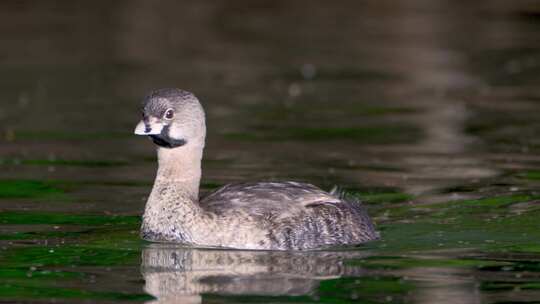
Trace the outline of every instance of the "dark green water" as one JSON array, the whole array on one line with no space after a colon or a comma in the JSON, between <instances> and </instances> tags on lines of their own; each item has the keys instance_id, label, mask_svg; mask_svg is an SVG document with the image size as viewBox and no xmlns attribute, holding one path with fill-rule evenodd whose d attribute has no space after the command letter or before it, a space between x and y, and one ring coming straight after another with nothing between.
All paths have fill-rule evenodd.
<instances>
[{"instance_id":1,"label":"dark green water","mask_svg":"<svg viewBox=\"0 0 540 304\"><path fill-rule=\"evenodd\" d=\"M78 1L32 2L11 0L0 3L2 46L0 56L0 303L116 303L121 302L202 303L540 303L540 29L540 5L534 1L345 1L338 5L325 1L158 1ZM382 234L382 240L346 250L295 253L200 250L152 244L138 240L140 218L156 169L154 148L149 140L131 135L139 116L139 101L150 89L175 86L195 92L206 107L209 134L203 169L203 192L235 181L291 179L310 182L328 188L340 184L364 201Z\"/></svg>"}]
</instances>

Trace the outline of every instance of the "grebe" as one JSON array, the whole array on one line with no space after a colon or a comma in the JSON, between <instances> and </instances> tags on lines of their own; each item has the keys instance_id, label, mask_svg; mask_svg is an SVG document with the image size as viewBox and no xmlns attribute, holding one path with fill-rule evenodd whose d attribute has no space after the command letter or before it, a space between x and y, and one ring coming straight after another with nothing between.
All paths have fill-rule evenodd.
<instances>
[{"instance_id":1,"label":"grebe","mask_svg":"<svg viewBox=\"0 0 540 304\"><path fill-rule=\"evenodd\" d=\"M289 181L285 182L250 182L227 185L199 200L199 190L201 175L201 162L205 142L206 130L204 110L198 100L192 93L177 89L161 89L153 92L143 100L143 118L135 128L135 134L149 136L157 146L158 168L153 188L146 204L141 231L142 239L159 242L173 242L198 247L214 247L257 250L309 250L362 243L379 237L367 213L358 200L341 194L337 191L326 192L310 184Z\"/></svg>"}]
</instances>

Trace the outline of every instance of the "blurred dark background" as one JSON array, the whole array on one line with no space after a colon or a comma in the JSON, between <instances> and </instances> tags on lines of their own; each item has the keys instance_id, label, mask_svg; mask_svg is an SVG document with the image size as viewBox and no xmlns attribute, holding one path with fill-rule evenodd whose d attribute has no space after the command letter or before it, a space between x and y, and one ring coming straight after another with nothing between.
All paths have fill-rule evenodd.
<instances>
[{"instance_id":1,"label":"blurred dark background","mask_svg":"<svg viewBox=\"0 0 540 304\"><path fill-rule=\"evenodd\" d=\"M177 87L197 93L208 113L208 159L229 159L232 165L206 171L209 179L222 181L258 178L301 178L325 183L342 182L351 184L372 183L371 173L380 178L374 183L405 187L417 194L432 190L444 179L443 184L495 175L501 167L488 162L492 152L519 153L536 149L540 59L539 54L540 7L536 1L345 1L335 5L324 1L22 1L4 1L0 4L2 45L0 53L0 128L3 135L1 154L8 163L22 159L49 159L126 161L135 166L141 158L153 154L151 144L130 134L139 116L139 102L152 88ZM63 173L53 169L8 167L2 174L9 177L40 176L51 178L72 177L73 172ZM154 168L150 165L136 176L124 167L95 173L101 175L150 180ZM334 172L338 164L374 170ZM403 185L403 170L412 171ZM453 167L441 172L451 159ZM285 167L276 171L275 163Z\"/></svg>"}]
</instances>

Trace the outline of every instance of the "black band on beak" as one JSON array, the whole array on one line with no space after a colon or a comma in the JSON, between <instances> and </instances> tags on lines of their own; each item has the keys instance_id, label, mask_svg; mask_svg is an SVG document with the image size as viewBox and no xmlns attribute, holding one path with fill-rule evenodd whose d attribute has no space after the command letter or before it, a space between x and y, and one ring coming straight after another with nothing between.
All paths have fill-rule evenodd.
<instances>
[{"instance_id":1,"label":"black band on beak","mask_svg":"<svg viewBox=\"0 0 540 304\"><path fill-rule=\"evenodd\" d=\"M151 128L149 124L145 122L145 133L147 133L151 132L152 129Z\"/></svg>"}]
</instances>

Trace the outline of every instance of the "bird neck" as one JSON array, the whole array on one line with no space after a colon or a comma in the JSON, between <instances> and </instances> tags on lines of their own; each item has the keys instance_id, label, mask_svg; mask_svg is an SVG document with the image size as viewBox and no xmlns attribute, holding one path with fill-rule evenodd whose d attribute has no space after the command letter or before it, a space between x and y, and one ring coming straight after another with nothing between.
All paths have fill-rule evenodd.
<instances>
[{"instance_id":1,"label":"bird neck","mask_svg":"<svg viewBox=\"0 0 540 304\"><path fill-rule=\"evenodd\" d=\"M199 227L205 225L204 212L199 204L198 196L201 173L201 164L203 145L192 146L188 145L170 149L158 148L158 169L156 179L145 208L141 230L142 237L147 240L158 241L175 241L187 243L194 243L198 235Z\"/></svg>"},{"instance_id":2,"label":"bird neck","mask_svg":"<svg viewBox=\"0 0 540 304\"><path fill-rule=\"evenodd\" d=\"M175 188L176 191L181 192L185 194L196 202L198 201L201 175L201 166L204 144L187 143L187 145L180 147L170 149L166 148L158 148L158 169L155 184L168 184Z\"/></svg>"}]
</instances>

